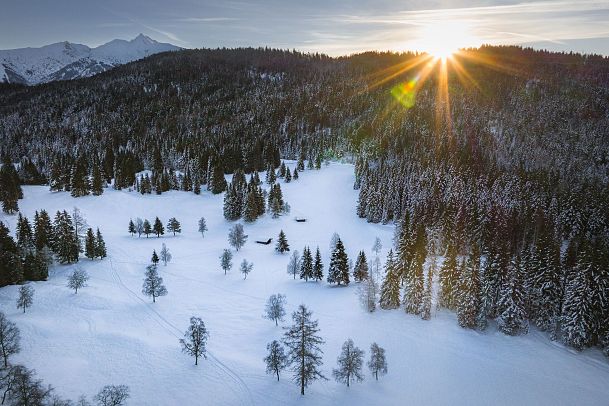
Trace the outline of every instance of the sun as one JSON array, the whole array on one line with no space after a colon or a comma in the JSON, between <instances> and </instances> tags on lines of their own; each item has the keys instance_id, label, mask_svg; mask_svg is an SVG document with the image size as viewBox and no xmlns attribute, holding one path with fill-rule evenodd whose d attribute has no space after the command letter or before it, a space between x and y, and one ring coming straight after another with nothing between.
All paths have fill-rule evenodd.
<instances>
[{"instance_id":1,"label":"sun","mask_svg":"<svg viewBox=\"0 0 609 406\"><path fill-rule=\"evenodd\" d=\"M421 27L417 36L416 47L418 50L426 53L437 59L445 60L449 58L461 48L473 46L476 42L470 31L469 27L465 23L458 21L437 21Z\"/></svg>"}]
</instances>

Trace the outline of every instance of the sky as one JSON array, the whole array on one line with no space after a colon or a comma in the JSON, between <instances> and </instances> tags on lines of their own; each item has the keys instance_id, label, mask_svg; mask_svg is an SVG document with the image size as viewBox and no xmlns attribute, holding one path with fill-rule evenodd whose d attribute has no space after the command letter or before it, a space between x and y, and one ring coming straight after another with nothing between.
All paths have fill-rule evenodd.
<instances>
[{"instance_id":1,"label":"sky","mask_svg":"<svg viewBox=\"0 0 609 406\"><path fill-rule=\"evenodd\" d=\"M115 38L130 39L141 33L162 42L169 42L185 48L204 48L254 46L264 46L340 55L369 50L426 50L431 46L469 47L483 44L515 44L562 51L573 51L609 55L609 0L583 0L575 1L553 0L520 1L502 0L216 0L0 0L0 49L36 47L64 40L96 47Z\"/></svg>"}]
</instances>

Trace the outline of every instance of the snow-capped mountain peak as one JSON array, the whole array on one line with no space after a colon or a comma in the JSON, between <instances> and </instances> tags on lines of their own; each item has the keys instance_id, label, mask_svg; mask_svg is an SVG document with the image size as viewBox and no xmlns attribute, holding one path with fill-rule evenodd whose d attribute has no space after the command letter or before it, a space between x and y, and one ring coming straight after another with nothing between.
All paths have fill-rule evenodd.
<instances>
[{"instance_id":1,"label":"snow-capped mountain peak","mask_svg":"<svg viewBox=\"0 0 609 406\"><path fill-rule=\"evenodd\" d=\"M131 40L116 39L94 48L65 41L48 45L38 48L26 48L7 50L0 50L0 82L21 83L30 85L57 80L66 80L91 76L119 65L143 58L161 52L179 50L180 48L171 44L158 42L143 34L139 35Z\"/></svg>"}]
</instances>

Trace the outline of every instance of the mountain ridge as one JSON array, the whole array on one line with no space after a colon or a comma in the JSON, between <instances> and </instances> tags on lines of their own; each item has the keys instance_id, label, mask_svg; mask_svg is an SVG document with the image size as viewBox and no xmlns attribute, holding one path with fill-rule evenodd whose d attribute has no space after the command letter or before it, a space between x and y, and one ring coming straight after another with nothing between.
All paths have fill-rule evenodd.
<instances>
[{"instance_id":1,"label":"mountain ridge","mask_svg":"<svg viewBox=\"0 0 609 406\"><path fill-rule=\"evenodd\" d=\"M0 50L0 83L16 83L28 85L34 85L59 80L69 80L92 76L110 69L116 66L137 60L161 52L174 51L183 49L172 44L158 42L143 34L140 34L132 40L115 39L99 46L92 48L85 45L63 41L36 48L32 47L4 50Z\"/></svg>"}]
</instances>

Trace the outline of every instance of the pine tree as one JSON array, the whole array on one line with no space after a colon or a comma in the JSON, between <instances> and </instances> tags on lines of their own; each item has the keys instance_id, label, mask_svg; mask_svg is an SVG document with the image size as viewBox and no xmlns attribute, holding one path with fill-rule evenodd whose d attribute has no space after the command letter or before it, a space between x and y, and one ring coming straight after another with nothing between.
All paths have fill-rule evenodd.
<instances>
[{"instance_id":1,"label":"pine tree","mask_svg":"<svg viewBox=\"0 0 609 406\"><path fill-rule=\"evenodd\" d=\"M313 266L313 277L316 281L320 281L323 280L323 264L319 247L317 247L316 252L315 258Z\"/></svg>"},{"instance_id":2,"label":"pine tree","mask_svg":"<svg viewBox=\"0 0 609 406\"><path fill-rule=\"evenodd\" d=\"M198 365L198 359L202 356L206 358L206 344L209 337L209 333L202 319L197 317L190 317L190 325L188 329L185 333L183 339L179 339L182 346L182 351L187 354L195 357L195 365Z\"/></svg>"},{"instance_id":3,"label":"pine tree","mask_svg":"<svg viewBox=\"0 0 609 406\"><path fill-rule=\"evenodd\" d=\"M300 262L300 279L304 279L307 281L314 278L313 263L313 258L309 247L305 247L303 251L303 255Z\"/></svg>"},{"instance_id":4,"label":"pine tree","mask_svg":"<svg viewBox=\"0 0 609 406\"><path fill-rule=\"evenodd\" d=\"M130 219L128 229L129 233L133 236L137 231L134 223L132 219Z\"/></svg>"},{"instance_id":5,"label":"pine tree","mask_svg":"<svg viewBox=\"0 0 609 406\"><path fill-rule=\"evenodd\" d=\"M168 293L166 288L163 284L163 279L158 275L156 263L153 262L153 264L147 266L146 271L145 277L142 290L142 294L153 297L153 303L155 302L157 297L164 296ZM156 252L153 254L156 255Z\"/></svg>"},{"instance_id":6,"label":"pine tree","mask_svg":"<svg viewBox=\"0 0 609 406\"><path fill-rule=\"evenodd\" d=\"M386 310L395 309L400 307L400 297L401 279L399 273L395 265L395 261L392 250L390 249L385 266L385 278L381 286L380 303L380 307Z\"/></svg>"},{"instance_id":7,"label":"pine tree","mask_svg":"<svg viewBox=\"0 0 609 406\"><path fill-rule=\"evenodd\" d=\"M528 331L528 326L527 315L525 305L525 294L523 282L523 271L520 258L516 256L512 261L509 271L509 279L502 287L498 306L499 310L498 325L500 330L506 334L513 335L526 334Z\"/></svg>"},{"instance_id":8,"label":"pine tree","mask_svg":"<svg viewBox=\"0 0 609 406\"><path fill-rule=\"evenodd\" d=\"M100 258L101 259L105 258L107 256L107 252L105 242L99 228L97 228L96 233L96 245L95 250L96 256Z\"/></svg>"},{"instance_id":9,"label":"pine tree","mask_svg":"<svg viewBox=\"0 0 609 406\"><path fill-rule=\"evenodd\" d=\"M157 236L157 238L164 234L165 231L163 225L161 221L157 216L156 218L153 227L153 231Z\"/></svg>"},{"instance_id":10,"label":"pine tree","mask_svg":"<svg viewBox=\"0 0 609 406\"><path fill-rule=\"evenodd\" d=\"M181 225L179 221L174 217L171 217L168 222L167 229L168 231L173 233L174 237L177 233L181 233Z\"/></svg>"},{"instance_id":11,"label":"pine tree","mask_svg":"<svg viewBox=\"0 0 609 406\"><path fill-rule=\"evenodd\" d=\"M320 370L322 363L322 356L323 352L320 347L324 342L319 335L318 321L311 319L312 314L304 305L300 305L297 311L292 314L293 324L285 333L283 341L288 350L287 356L289 365L293 372L293 380L300 385L301 395L305 395L305 389L312 382L318 379L326 379Z\"/></svg>"},{"instance_id":12,"label":"pine tree","mask_svg":"<svg viewBox=\"0 0 609 406\"><path fill-rule=\"evenodd\" d=\"M342 242L339 237L336 243L336 247L332 253L330 263L327 279L328 283L336 283L339 285L344 284L345 286L349 284L349 271L348 258L344 246Z\"/></svg>"},{"instance_id":13,"label":"pine tree","mask_svg":"<svg viewBox=\"0 0 609 406\"><path fill-rule=\"evenodd\" d=\"M353 273L353 277L356 282L361 282L369 278L369 272L367 260L364 251L360 251L357 258L354 268Z\"/></svg>"},{"instance_id":14,"label":"pine tree","mask_svg":"<svg viewBox=\"0 0 609 406\"><path fill-rule=\"evenodd\" d=\"M159 262L160 260L157 253L156 254L156 250L153 250L153 253L151 259L151 263L156 266Z\"/></svg>"},{"instance_id":15,"label":"pine tree","mask_svg":"<svg viewBox=\"0 0 609 406\"><path fill-rule=\"evenodd\" d=\"M96 252L96 242L94 234L92 228L88 228L86 236L85 247L85 256L90 259L95 259L93 258L97 257Z\"/></svg>"},{"instance_id":16,"label":"pine tree","mask_svg":"<svg viewBox=\"0 0 609 406\"><path fill-rule=\"evenodd\" d=\"M266 365L266 374L275 374L277 378L279 382L280 372L287 366L288 360L283 348L278 341L275 340L270 343L267 346L268 355L263 359Z\"/></svg>"},{"instance_id":17,"label":"pine tree","mask_svg":"<svg viewBox=\"0 0 609 406\"><path fill-rule=\"evenodd\" d=\"M288 242L285 234L282 229L279 234L278 239L275 250L280 253L283 253L290 250Z\"/></svg>"},{"instance_id":18,"label":"pine tree","mask_svg":"<svg viewBox=\"0 0 609 406\"><path fill-rule=\"evenodd\" d=\"M345 383L349 388L351 381L357 381L361 382L363 379L362 371L363 363L364 351L355 346L352 339L349 339L343 344L341 353L338 358L338 368L332 370L336 381L340 383Z\"/></svg>"},{"instance_id":19,"label":"pine tree","mask_svg":"<svg viewBox=\"0 0 609 406\"><path fill-rule=\"evenodd\" d=\"M387 373L387 365L385 353L385 350L376 343L372 343L370 350L370 359L367 365L371 372L375 377L376 380L378 381L379 374L383 375Z\"/></svg>"},{"instance_id":20,"label":"pine tree","mask_svg":"<svg viewBox=\"0 0 609 406\"><path fill-rule=\"evenodd\" d=\"M226 276L227 271L231 269L232 267L232 253L229 249L225 249L220 257L221 267L224 271L224 272Z\"/></svg>"},{"instance_id":21,"label":"pine tree","mask_svg":"<svg viewBox=\"0 0 609 406\"><path fill-rule=\"evenodd\" d=\"M147 239L152 232L152 228L150 223L146 218L143 223L143 233L146 235Z\"/></svg>"}]
</instances>

